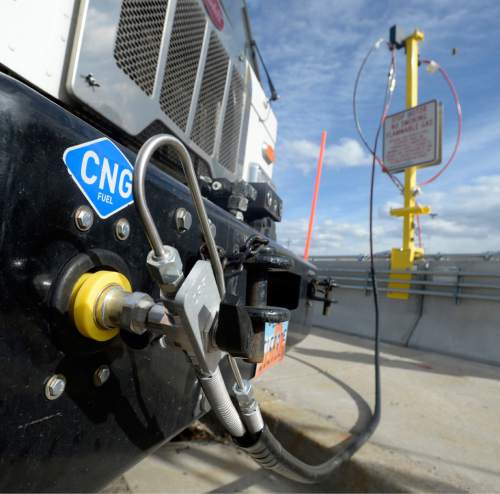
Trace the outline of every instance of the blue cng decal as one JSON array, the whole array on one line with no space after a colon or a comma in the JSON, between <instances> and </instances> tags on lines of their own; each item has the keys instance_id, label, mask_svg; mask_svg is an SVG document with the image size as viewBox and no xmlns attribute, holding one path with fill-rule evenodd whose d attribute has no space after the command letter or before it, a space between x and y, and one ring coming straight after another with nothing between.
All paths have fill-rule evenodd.
<instances>
[{"instance_id":1,"label":"blue cng decal","mask_svg":"<svg viewBox=\"0 0 500 494\"><path fill-rule=\"evenodd\" d=\"M104 219L109 217L134 202L133 201L132 188L133 168L129 161L115 144L107 138L102 138L67 148L64 153L63 160L66 165L71 176L100 218Z\"/></svg>"}]
</instances>

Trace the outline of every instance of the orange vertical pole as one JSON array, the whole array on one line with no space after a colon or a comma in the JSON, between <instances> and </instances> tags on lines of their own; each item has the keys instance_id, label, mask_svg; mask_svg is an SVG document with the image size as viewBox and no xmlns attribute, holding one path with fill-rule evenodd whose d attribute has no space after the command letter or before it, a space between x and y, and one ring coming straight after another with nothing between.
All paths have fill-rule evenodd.
<instances>
[{"instance_id":1,"label":"orange vertical pole","mask_svg":"<svg viewBox=\"0 0 500 494\"><path fill-rule=\"evenodd\" d=\"M309 256L310 244L312 236L315 212L317 201L319 189L322 170L324 154L326 144L327 132L323 130L321 137L320 151L317 166L316 176L313 196L310 215L309 222L308 230L304 254L304 260L308 260Z\"/></svg>"}]
</instances>

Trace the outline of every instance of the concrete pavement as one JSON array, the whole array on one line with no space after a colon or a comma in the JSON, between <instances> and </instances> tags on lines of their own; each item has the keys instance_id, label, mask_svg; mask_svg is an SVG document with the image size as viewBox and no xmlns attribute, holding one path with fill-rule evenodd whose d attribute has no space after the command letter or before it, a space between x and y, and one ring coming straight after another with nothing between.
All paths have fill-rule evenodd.
<instances>
[{"instance_id":1,"label":"concrete pavement","mask_svg":"<svg viewBox=\"0 0 500 494\"><path fill-rule=\"evenodd\" d=\"M128 471L116 486L115 491L144 492L366 492L500 492L500 368L390 345L382 345L383 408L381 424L370 441L344 466L322 485L306 486L289 482L259 468L242 453L223 441L197 441L170 443ZM256 381L262 407L277 434L295 453L312 462L326 458L334 446L362 428L369 416L373 389L372 342L355 337L342 335L329 330L314 329L312 334L290 352L284 362L271 370Z\"/></svg>"}]
</instances>

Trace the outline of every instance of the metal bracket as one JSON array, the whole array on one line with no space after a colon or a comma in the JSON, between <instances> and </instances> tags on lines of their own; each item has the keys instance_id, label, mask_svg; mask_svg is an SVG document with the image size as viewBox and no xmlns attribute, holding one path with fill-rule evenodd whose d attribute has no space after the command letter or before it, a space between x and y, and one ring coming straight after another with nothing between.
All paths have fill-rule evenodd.
<instances>
[{"instance_id":1,"label":"metal bracket","mask_svg":"<svg viewBox=\"0 0 500 494\"><path fill-rule=\"evenodd\" d=\"M210 332L218 313L221 300L210 262L199 260L193 267L175 297L174 304L184 326L186 338L182 345L195 366L204 374L211 374L216 370L220 360L224 354L213 347L210 342Z\"/></svg>"},{"instance_id":2,"label":"metal bracket","mask_svg":"<svg viewBox=\"0 0 500 494\"><path fill-rule=\"evenodd\" d=\"M338 286L336 282L331 278L326 278L318 279L314 278L311 282L309 286L309 299L311 300L323 302L323 310L322 312L324 316L328 315L332 304L338 303L332 297L332 293L334 288Z\"/></svg>"},{"instance_id":3,"label":"metal bracket","mask_svg":"<svg viewBox=\"0 0 500 494\"><path fill-rule=\"evenodd\" d=\"M454 296L455 300L455 304L458 305L460 304L460 297L461 289L460 284L462 280L462 276L460 273L460 268L458 268L457 275L455 282Z\"/></svg>"}]
</instances>

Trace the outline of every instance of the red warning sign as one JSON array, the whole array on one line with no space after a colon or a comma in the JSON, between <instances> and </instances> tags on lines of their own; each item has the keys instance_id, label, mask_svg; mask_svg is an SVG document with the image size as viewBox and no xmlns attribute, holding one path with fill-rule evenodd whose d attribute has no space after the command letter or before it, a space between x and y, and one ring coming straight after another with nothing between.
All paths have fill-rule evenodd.
<instances>
[{"instance_id":1,"label":"red warning sign","mask_svg":"<svg viewBox=\"0 0 500 494\"><path fill-rule=\"evenodd\" d=\"M398 172L413 166L429 166L441 163L442 145L441 105L436 100L432 100L405 111L397 113L387 117L384 122L383 161L386 168L391 172Z\"/></svg>"}]
</instances>

